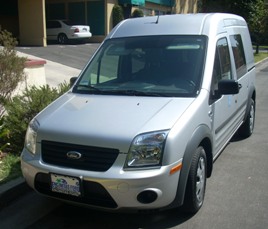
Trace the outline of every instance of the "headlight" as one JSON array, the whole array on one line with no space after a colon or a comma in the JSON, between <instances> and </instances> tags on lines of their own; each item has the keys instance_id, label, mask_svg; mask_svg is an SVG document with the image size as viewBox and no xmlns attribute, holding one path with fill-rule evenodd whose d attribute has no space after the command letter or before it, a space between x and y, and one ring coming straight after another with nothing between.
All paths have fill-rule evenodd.
<instances>
[{"instance_id":1,"label":"headlight","mask_svg":"<svg viewBox=\"0 0 268 229\"><path fill-rule=\"evenodd\" d=\"M29 124L26 134L25 141L25 147L33 154L37 153L36 152L36 143L37 131L39 127L39 124L37 120L35 119L33 119Z\"/></svg>"},{"instance_id":2,"label":"headlight","mask_svg":"<svg viewBox=\"0 0 268 229\"><path fill-rule=\"evenodd\" d=\"M140 167L151 166L155 166L160 165L162 159L162 155L164 148L165 141L168 133L168 131L161 131L157 132L154 132L142 134L135 137L129 150L127 158L125 167L130 168Z\"/></svg>"}]
</instances>

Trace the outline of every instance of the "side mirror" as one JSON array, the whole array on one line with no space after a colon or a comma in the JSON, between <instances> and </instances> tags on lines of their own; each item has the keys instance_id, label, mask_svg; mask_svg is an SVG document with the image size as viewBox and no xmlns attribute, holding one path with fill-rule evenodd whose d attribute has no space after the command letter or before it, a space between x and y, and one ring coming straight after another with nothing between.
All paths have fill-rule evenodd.
<instances>
[{"instance_id":1,"label":"side mirror","mask_svg":"<svg viewBox=\"0 0 268 229\"><path fill-rule=\"evenodd\" d=\"M72 87L75 83L78 78L79 77L73 77L71 78L70 79L70 86Z\"/></svg>"},{"instance_id":2,"label":"side mirror","mask_svg":"<svg viewBox=\"0 0 268 229\"><path fill-rule=\"evenodd\" d=\"M218 84L218 93L222 95L237 94L239 93L239 89L241 88L241 85L237 82L234 80L220 80Z\"/></svg>"}]
</instances>

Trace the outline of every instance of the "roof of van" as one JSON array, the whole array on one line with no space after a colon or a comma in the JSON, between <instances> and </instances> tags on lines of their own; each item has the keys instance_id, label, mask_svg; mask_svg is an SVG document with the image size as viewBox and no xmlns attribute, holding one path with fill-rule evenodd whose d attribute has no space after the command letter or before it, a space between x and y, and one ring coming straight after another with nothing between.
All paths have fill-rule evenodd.
<instances>
[{"instance_id":1,"label":"roof of van","mask_svg":"<svg viewBox=\"0 0 268 229\"><path fill-rule=\"evenodd\" d=\"M107 38L113 38L138 36L155 35L175 35L184 34L191 35L209 35L213 30L213 33L220 33L225 27L234 26L247 26L245 20L241 17L236 15L223 13L201 13L199 14L178 14L168 15L154 16L135 18L128 19L123 21L114 28L108 36Z\"/></svg>"}]
</instances>

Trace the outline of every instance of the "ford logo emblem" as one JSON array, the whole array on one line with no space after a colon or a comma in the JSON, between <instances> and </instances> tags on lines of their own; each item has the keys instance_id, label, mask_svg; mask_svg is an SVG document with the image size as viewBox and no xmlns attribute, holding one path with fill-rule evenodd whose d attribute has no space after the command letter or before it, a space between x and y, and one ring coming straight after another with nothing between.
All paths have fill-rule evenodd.
<instances>
[{"instance_id":1,"label":"ford logo emblem","mask_svg":"<svg viewBox=\"0 0 268 229\"><path fill-rule=\"evenodd\" d=\"M67 152L66 156L68 157L66 158L73 159L80 159L82 156L82 154L78 152L74 151L70 151L68 152Z\"/></svg>"}]
</instances>

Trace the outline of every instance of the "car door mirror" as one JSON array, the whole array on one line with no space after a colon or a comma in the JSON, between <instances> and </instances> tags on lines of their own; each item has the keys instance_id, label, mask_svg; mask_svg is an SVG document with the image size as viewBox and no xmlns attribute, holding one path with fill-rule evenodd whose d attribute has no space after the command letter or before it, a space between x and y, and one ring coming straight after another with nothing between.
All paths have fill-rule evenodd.
<instances>
[{"instance_id":1,"label":"car door mirror","mask_svg":"<svg viewBox=\"0 0 268 229\"><path fill-rule=\"evenodd\" d=\"M79 77L73 77L71 78L70 79L70 86L72 87L75 83L78 78Z\"/></svg>"},{"instance_id":2,"label":"car door mirror","mask_svg":"<svg viewBox=\"0 0 268 229\"><path fill-rule=\"evenodd\" d=\"M237 94L239 93L240 85L234 80L220 80L218 84L218 93L222 95Z\"/></svg>"}]
</instances>

